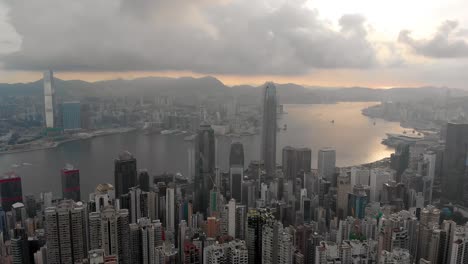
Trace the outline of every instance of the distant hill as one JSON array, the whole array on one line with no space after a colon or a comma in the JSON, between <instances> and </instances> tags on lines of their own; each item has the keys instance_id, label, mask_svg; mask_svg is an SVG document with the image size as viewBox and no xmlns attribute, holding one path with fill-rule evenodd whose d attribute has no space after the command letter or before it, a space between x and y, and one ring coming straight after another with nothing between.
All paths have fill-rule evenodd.
<instances>
[{"instance_id":1,"label":"distant hill","mask_svg":"<svg viewBox=\"0 0 468 264\"><path fill-rule=\"evenodd\" d=\"M77 80L64 81L59 79L55 79L57 96L67 100L81 99L85 97L119 97L152 98L156 96L170 96L175 98L178 102L190 104L203 101L211 101L222 103L229 99L236 98L240 103L256 104L260 102L262 89L258 86L243 85L233 86L227 86L217 79L209 76L200 78L184 77L179 78L151 77L128 80L119 79L94 82L88 82ZM326 103L342 101L416 101L428 99L445 97L450 90L450 97L457 97L468 96L468 91L434 87L408 88L376 89L357 87L344 88L336 87L325 88L321 87L306 87L295 84L289 83L287 84L277 84L280 103ZM31 83L0 84L0 96L42 96L42 79Z\"/></svg>"}]
</instances>

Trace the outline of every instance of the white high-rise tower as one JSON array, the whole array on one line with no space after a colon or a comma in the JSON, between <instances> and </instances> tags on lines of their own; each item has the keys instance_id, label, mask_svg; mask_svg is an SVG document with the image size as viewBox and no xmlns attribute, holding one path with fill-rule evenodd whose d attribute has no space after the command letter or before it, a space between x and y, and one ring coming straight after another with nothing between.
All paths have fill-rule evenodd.
<instances>
[{"instance_id":1,"label":"white high-rise tower","mask_svg":"<svg viewBox=\"0 0 468 264\"><path fill-rule=\"evenodd\" d=\"M44 83L44 96L45 118L45 122L46 128L54 128L56 124L56 116L55 114L57 110L55 109L56 105L55 100L55 93L53 76L53 72L50 70L45 72L44 73L43 77Z\"/></svg>"}]
</instances>

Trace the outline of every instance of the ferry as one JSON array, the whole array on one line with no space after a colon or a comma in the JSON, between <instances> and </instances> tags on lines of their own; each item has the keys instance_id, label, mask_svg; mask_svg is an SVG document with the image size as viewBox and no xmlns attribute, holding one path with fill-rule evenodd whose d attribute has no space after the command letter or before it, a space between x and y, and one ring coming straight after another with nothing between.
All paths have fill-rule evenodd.
<instances>
[{"instance_id":1,"label":"ferry","mask_svg":"<svg viewBox=\"0 0 468 264\"><path fill-rule=\"evenodd\" d=\"M394 147L402 143L411 144L412 144L423 139L424 139L424 135L420 134L421 133L415 134L410 134L404 133L407 131L404 131L403 134L387 133L387 138L382 140L382 144Z\"/></svg>"}]
</instances>

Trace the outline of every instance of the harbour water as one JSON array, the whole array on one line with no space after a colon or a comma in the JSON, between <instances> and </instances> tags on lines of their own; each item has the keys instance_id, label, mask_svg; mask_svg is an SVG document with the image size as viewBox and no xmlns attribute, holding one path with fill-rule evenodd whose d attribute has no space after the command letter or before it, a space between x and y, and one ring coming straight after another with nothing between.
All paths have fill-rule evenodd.
<instances>
[{"instance_id":1,"label":"harbour water","mask_svg":"<svg viewBox=\"0 0 468 264\"><path fill-rule=\"evenodd\" d=\"M100 183L113 183L114 160L121 151L128 150L136 157L138 169L147 169L152 176L166 172L179 173L190 177L192 173L190 169L191 162L189 157L192 149L191 143L183 139L188 135L161 135L157 134L147 135L136 131L125 133L93 138L65 143L55 148L26 152L0 155L0 174L13 171L23 178L23 194L37 194L44 191L52 191L56 197L61 195L60 169L69 163L80 169L82 195L83 199ZM337 166L346 166L372 162L389 156L394 150L381 144L381 140L386 137L386 133L399 133L404 130L398 123L364 117L360 110L376 103L352 103L325 104L315 105L284 105L284 113L278 123L280 128L287 124L287 130L281 129L277 136L277 162L281 164L281 149L288 145L296 147L308 147L312 149L312 166L316 167L317 150L322 147L334 147L337 151ZM240 140L244 145L246 163L259 158L260 135L239 138L232 138L224 136L217 136L216 140L217 152L216 157L218 167L222 170L227 170L228 165L229 147L232 142Z\"/></svg>"}]
</instances>

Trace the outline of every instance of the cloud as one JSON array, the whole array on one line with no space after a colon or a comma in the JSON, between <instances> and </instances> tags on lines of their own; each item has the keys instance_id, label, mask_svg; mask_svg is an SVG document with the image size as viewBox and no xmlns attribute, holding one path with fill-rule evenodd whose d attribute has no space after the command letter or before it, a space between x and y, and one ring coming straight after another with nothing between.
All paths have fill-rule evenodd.
<instances>
[{"instance_id":1,"label":"cloud","mask_svg":"<svg viewBox=\"0 0 468 264\"><path fill-rule=\"evenodd\" d=\"M0 57L6 68L13 70L41 70L48 68L63 71L188 71L210 74L303 74L315 69L328 68L369 68L380 64L375 45L368 39L364 16L346 15L339 20L339 30L334 29L329 23L318 18L317 11L304 7L304 1L218 0L79 0L48 0L38 1L17 0L5 2L9 8L10 23L23 39L18 51Z\"/></svg>"},{"instance_id":2,"label":"cloud","mask_svg":"<svg viewBox=\"0 0 468 264\"><path fill-rule=\"evenodd\" d=\"M433 37L429 39L416 39L411 36L411 32L408 30L404 30L400 32L398 40L411 48L416 53L425 57L440 58L457 58L468 57L467 29L458 30L459 25L457 21L452 21L448 20L442 23Z\"/></svg>"}]
</instances>

